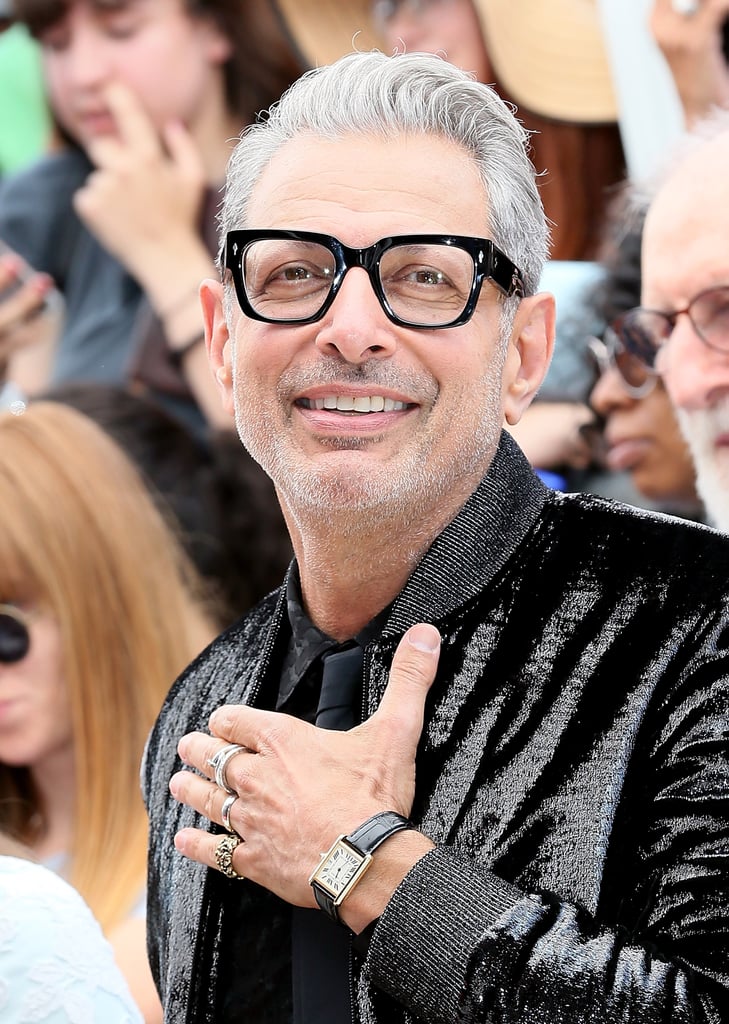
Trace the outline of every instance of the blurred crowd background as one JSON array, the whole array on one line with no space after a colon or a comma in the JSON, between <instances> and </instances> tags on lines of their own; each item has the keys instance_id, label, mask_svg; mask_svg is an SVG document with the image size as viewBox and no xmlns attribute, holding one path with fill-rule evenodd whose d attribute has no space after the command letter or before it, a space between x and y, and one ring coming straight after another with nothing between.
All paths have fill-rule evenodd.
<instances>
[{"instance_id":1,"label":"blurred crowd background","mask_svg":"<svg viewBox=\"0 0 729 1024\"><path fill-rule=\"evenodd\" d=\"M690 458L659 378L630 362L610 324L640 301L640 238L644 211L630 198L633 186L657 171L681 131L729 100L729 0L260 0L0 0L0 705L13 686L34 686L36 702L14 720L0 715L0 829L34 859L72 882L99 921L143 1019L160 1020L144 949L144 818L134 787L144 740L174 674L218 632L279 584L292 553L272 484L242 448L222 408L206 360L198 295L199 281L217 274L216 215L228 157L242 129L262 114L297 76L354 48L435 52L495 87L531 132L532 155L552 230L552 256L541 283L558 297L558 335L553 363L538 399L513 431L536 470L557 488L589 491L701 520ZM115 742L114 779L97 768L101 746Z\"/></svg>"}]
</instances>

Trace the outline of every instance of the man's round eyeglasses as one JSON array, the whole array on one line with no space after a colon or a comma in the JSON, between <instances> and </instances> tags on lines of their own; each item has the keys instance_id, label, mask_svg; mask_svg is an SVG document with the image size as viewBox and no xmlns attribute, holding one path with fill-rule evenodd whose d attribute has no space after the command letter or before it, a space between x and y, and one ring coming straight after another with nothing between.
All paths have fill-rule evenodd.
<instances>
[{"instance_id":1,"label":"man's round eyeglasses","mask_svg":"<svg viewBox=\"0 0 729 1024\"><path fill-rule=\"evenodd\" d=\"M639 307L630 310L618 317L611 325L625 349L646 366L653 369L660 349L670 338L679 316L686 315L699 339L711 349L729 353L729 285L704 290L694 297L687 306L679 310L668 312Z\"/></svg>"},{"instance_id":2,"label":"man's round eyeglasses","mask_svg":"<svg viewBox=\"0 0 729 1024\"><path fill-rule=\"evenodd\" d=\"M489 239L466 236L427 234L402 235L383 238L366 248L352 248L330 235L304 231L258 229L230 231L227 235L224 254L224 268L231 273L240 307L248 317L268 323L296 325L316 322L324 316L333 303L349 269L364 268L385 315L396 325L425 329L452 328L468 322L474 312L484 279L492 282L504 296L524 296L523 276L514 263Z\"/></svg>"},{"instance_id":3,"label":"man's round eyeglasses","mask_svg":"<svg viewBox=\"0 0 729 1024\"><path fill-rule=\"evenodd\" d=\"M642 398L654 389L657 378L656 371L629 351L614 330L609 325L601 338L590 336L587 340L588 347L595 360L600 376L612 368L616 371L625 390L634 398Z\"/></svg>"}]
</instances>

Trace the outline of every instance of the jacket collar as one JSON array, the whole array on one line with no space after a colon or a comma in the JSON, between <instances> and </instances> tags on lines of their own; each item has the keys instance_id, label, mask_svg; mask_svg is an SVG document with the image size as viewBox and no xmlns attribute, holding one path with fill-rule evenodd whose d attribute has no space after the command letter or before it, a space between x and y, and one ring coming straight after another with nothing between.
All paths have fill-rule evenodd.
<instances>
[{"instance_id":1,"label":"jacket collar","mask_svg":"<svg viewBox=\"0 0 729 1024\"><path fill-rule=\"evenodd\" d=\"M435 620L452 612L475 596L495 577L537 521L549 492L532 470L521 450L506 431L502 431L500 442L488 472L477 488L458 513L435 540L397 598L382 634L383 639L400 635L415 622Z\"/></svg>"}]
</instances>

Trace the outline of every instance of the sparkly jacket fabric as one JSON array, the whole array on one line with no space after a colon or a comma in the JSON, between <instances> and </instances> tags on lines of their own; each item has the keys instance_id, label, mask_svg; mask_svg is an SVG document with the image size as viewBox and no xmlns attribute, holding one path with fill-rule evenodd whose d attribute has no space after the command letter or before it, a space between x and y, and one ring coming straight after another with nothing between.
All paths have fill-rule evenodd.
<instances>
[{"instance_id":1,"label":"sparkly jacket fabric","mask_svg":"<svg viewBox=\"0 0 729 1024\"><path fill-rule=\"evenodd\" d=\"M365 650L364 714L377 708L397 641L413 622L432 621L444 637L438 674L430 693L418 759L413 820L438 844L400 884L374 932L364 964L352 958L356 1019L363 1024L411 1024L416 1021L515 1024L729 1023L729 541L706 528L634 510L590 496L552 493L535 478L516 446L505 435L488 474L453 522L438 537L395 602L381 636ZM172 847L176 829L203 821L168 797L167 782L179 765L174 747L182 733L205 726L209 713L224 701L271 705L288 636L284 601L278 592L214 642L176 682L148 744L142 779L151 818L150 957L170 1022L202 1024L215 1019L215 984L229 902L242 900L247 926L235 944L246 980L241 1022L289 1024L288 907L250 882L231 881L183 858Z\"/></svg>"}]
</instances>

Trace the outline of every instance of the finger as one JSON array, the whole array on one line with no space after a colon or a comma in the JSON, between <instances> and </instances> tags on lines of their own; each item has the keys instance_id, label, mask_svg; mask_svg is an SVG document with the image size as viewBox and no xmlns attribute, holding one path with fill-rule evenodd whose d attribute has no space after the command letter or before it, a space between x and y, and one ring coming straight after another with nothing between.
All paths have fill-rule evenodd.
<instances>
[{"instance_id":1,"label":"finger","mask_svg":"<svg viewBox=\"0 0 729 1024\"><path fill-rule=\"evenodd\" d=\"M169 785L170 792L177 801L190 807L209 820L227 828L223 818L223 804L231 797L213 783L189 771L181 771L172 776ZM229 806L228 820L231 828L239 834L242 820L240 813L241 809L240 798L236 796Z\"/></svg>"},{"instance_id":2,"label":"finger","mask_svg":"<svg viewBox=\"0 0 729 1024\"><path fill-rule=\"evenodd\" d=\"M94 167L100 170L111 169L118 165L128 151L128 147L117 138L113 136L102 136L89 141L85 146L86 152ZM86 181L87 185L91 174Z\"/></svg>"},{"instance_id":3,"label":"finger","mask_svg":"<svg viewBox=\"0 0 729 1024\"><path fill-rule=\"evenodd\" d=\"M243 705L223 705L211 714L208 725L213 736L222 738L231 743L241 744L253 752L269 751L277 746L281 740L288 740L294 732L315 728L284 713L267 711Z\"/></svg>"},{"instance_id":4,"label":"finger","mask_svg":"<svg viewBox=\"0 0 729 1024\"><path fill-rule=\"evenodd\" d=\"M34 317L44 311L46 298L53 287L53 281L47 274L35 274L25 283L19 286L13 294L6 297L0 296L0 335L8 335Z\"/></svg>"},{"instance_id":5,"label":"finger","mask_svg":"<svg viewBox=\"0 0 729 1024\"><path fill-rule=\"evenodd\" d=\"M109 84L104 93L104 98L114 118L119 138L123 145L142 155L160 155L162 148L159 133L149 115L134 92L120 82L114 82Z\"/></svg>"},{"instance_id":6,"label":"finger","mask_svg":"<svg viewBox=\"0 0 729 1024\"><path fill-rule=\"evenodd\" d=\"M174 840L176 850L189 859L205 865L216 870L220 870L215 854L221 840L231 837L227 834L211 834L197 829L185 828L176 834ZM241 878L246 875L241 863L245 858L245 843L241 842L239 846L233 850L231 866Z\"/></svg>"},{"instance_id":7,"label":"finger","mask_svg":"<svg viewBox=\"0 0 729 1024\"><path fill-rule=\"evenodd\" d=\"M211 762L216 754L231 744L208 734L197 732L184 735L178 743L178 753L184 764L194 768L210 779L215 779L215 767ZM229 785L233 786L234 774L234 762L245 753L251 752L246 749L232 755L225 765L225 778Z\"/></svg>"},{"instance_id":8,"label":"finger","mask_svg":"<svg viewBox=\"0 0 729 1024\"><path fill-rule=\"evenodd\" d=\"M422 732L425 702L430 687L436 675L440 651L440 635L433 625L421 623L410 628L400 642L393 658L388 683L378 709L365 725L381 727L383 722L388 723L388 734L394 734L414 752Z\"/></svg>"},{"instance_id":9,"label":"finger","mask_svg":"<svg viewBox=\"0 0 729 1024\"><path fill-rule=\"evenodd\" d=\"M185 176L191 179L204 180L205 171L201 152L184 124L179 121L172 121L163 126L162 137L170 158Z\"/></svg>"}]
</instances>

